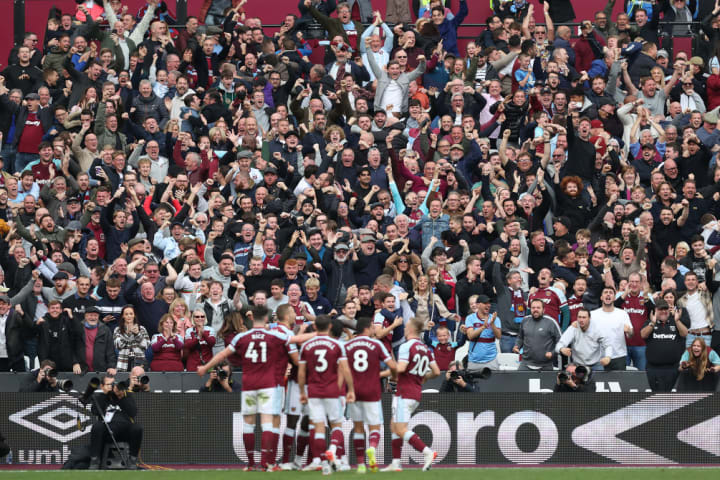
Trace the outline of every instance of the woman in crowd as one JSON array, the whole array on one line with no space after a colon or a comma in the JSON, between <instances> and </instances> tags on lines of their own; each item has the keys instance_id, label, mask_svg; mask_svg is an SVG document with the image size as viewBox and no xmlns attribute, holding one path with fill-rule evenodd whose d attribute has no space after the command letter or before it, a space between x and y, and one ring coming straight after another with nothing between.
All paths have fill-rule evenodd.
<instances>
[{"instance_id":1,"label":"woman in crowd","mask_svg":"<svg viewBox=\"0 0 720 480\"><path fill-rule=\"evenodd\" d=\"M143 326L139 325L134 307L129 304L122 308L120 325L114 330L114 344L118 354L118 360L116 369L119 371L130 371L135 366L146 366L146 350L150 344L150 340L147 331Z\"/></svg>"}]
</instances>

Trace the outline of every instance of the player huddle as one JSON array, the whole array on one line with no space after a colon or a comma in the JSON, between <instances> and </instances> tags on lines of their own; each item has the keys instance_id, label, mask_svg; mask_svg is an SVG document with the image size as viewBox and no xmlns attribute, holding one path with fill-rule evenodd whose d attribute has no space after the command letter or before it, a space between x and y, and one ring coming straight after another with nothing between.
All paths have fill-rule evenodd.
<instances>
[{"instance_id":1,"label":"player huddle","mask_svg":"<svg viewBox=\"0 0 720 480\"><path fill-rule=\"evenodd\" d=\"M242 360L242 388L243 440L248 457L247 470L310 470L330 474L335 470L351 470L341 427L347 408L347 414L354 423L353 440L358 472L379 471L376 456L383 420L381 400L381 378L389 376L397 381L397 388L392 407L392 462L381 471L402 471L401 452L404 441L423 454L423 471L428 470L437 456L408 426L409 419L419 404L423 382L438 375L440 371L431 350L420 340L424 327L423 320L412 318L405 325L405 342L400 345L396 360L384 344L374 337L375 326L371 318L358 318L355 337L349 338L341 322L326 315L318 315L311 327L315 332L306 333L307 323L296 326L296 312L288 305L281 305L276 312L277 323L269 323L269 311L264 307L254 307L246 314L253 320L252 328L235 336L229 345L196 371L202 376L235 352ZM255 448L256 417L259 413L262 434L260 458L257 463ZM277 450L280 439L280 423L283 412L287 417L282 439L283 455L278 465ZM309 447L308 462L303 466L302 459ZM330 443L326 442L326 430L329 426ZM295 457L290 459L294 443Z\"/></svg>"}]
</instances>

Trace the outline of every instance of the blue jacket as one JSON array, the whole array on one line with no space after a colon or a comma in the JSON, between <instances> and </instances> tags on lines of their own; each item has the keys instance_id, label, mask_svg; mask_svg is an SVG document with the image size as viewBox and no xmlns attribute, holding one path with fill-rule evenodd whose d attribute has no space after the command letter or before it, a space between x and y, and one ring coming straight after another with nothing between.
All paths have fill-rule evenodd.
<instances>
[{"instance_id":1,"label":"blue jacket","mask_svg":"<svg viewBox=\"0 0 720 480\"><path fill-rule=\"evenodd\" d=\"M443 41L443 46L446 51L455 55L459 55L459 51L457 45L457 30L460 24L461 24L468 14L468 8L466 0L461 0L458 12L451 20L445 19L438 27L438 29Z\"/></svg>"},{"instance_id":2,"label":"blue jacket","mask_svg":"<svg viewBox=\"0 0 720 480\"><path fill-rule=\"evenodd\" d=\"M429 214L425 214L412 229L421 232L422 238L422 250L430 243L430 239L434 236L440 240L442 232L449 229L449 221L450 217L446 214L442 214L433 220Z\"/></svg>"}]
</instances>

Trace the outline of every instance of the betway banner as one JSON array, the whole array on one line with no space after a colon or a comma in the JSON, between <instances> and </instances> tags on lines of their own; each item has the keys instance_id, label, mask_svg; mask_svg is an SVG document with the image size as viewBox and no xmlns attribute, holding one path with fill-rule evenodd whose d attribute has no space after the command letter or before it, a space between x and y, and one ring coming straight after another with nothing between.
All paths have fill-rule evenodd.
<instances>
[{"instance_id":1,"label":"betway banner","mask_svg":"<svg viewBox=\"0 0 720 480\"><path fill-rule=\"evenodd\" d=\"M512 395L489 393L483 395L461 394L426 394L409 425L438 453L438 463L461 465L496 464L646 464L659 465L720 463L720 443L716 440L720 425L720 396L716 394L520 394ZM242 444L242 420L239 394L138 394L137 399L140 414L138 420L146 429L140 460L150 464L242 464L247 457ZM63 394L52 396L40 394L4 394L0 407L0 428L12 449L15 464L58 464L64 462L72 450L89 442L90 416L71 395ZM387 462L391 456L389 427L391 397L383 398L385 418L384 437L379 450L380 461ZM406 446L403 451L403 463L418 463L421 459L418 453ZM349 439L350 422L345 422L347 452L353 452Z\"/></svg>"}]
</instances>

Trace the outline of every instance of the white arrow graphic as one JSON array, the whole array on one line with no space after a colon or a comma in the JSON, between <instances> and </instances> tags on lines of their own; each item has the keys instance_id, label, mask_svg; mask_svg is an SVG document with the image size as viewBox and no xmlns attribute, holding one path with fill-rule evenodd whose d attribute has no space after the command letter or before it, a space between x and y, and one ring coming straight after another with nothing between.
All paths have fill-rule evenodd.
<instances>
[{"instance_id":1,"label":"white arrow graphic","mask_svg":"<svg viewBox=\"0 0 720 480\"><path fill-rule=\"evenodd\" d=\"M720 431L720 416L717 416L679 432L677 436L678 440L716 456L720 456L720 443L718 443L716 436L717 432Z\"/></svg>"},{"instance_id":2,"label":"white arrow graphic","mask_svg":"<svg viewBox=\"0 0 720 480\"><path fill-rule=\"evenodd\" d=\"M618 438L616 437L622 433L700 400L712 394L689 394L685 395L671 394L656 394L578 427L572 432L572 440L576 445L622 464L671 464L678 463Z\"/></svg>"}]
</instances>

